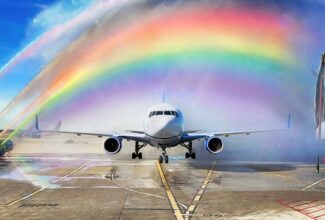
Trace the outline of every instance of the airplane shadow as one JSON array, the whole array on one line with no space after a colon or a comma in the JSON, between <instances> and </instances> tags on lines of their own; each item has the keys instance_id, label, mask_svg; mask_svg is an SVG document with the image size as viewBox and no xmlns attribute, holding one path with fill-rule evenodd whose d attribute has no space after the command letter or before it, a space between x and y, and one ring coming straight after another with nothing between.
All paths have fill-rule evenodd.
<instances>
[{"instance_id":1,"label":"airplane shadow","mask_svg":"<svg viewBox=\"0 0 325 220\"><path fill-rule=\"evenodd\" d=\"M293 165L287 164L274 164L252 163L248 163L250 162L244 163L233 163L215 162L217 163L211 162L207 163L197 162L190 162L189 165L194 168L197 169L211 170L223 172L231 172L248 173L252 173L273 172L277 172L292 171L297 169L297 167Z\"/></svg>"},{"instance_id":2,"label":"airplane shadow","mask_svg":"<svg viewBox=\"0 0 325 220\"><path fill-rule=\"evenodd\" d=\"M10 166L12 162L8 160L4 157L0 157L0 168L6 167Z\"/></svg>"}]
</instances>

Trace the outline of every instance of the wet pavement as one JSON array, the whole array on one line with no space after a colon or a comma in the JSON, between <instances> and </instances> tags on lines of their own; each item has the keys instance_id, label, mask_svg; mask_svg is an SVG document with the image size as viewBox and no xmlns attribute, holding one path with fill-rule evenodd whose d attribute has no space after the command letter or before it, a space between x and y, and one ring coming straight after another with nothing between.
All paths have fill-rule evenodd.
<instances>
[{"instance_id":1,"label":"wet pavement","mask_svg":"<svg viewBox=\"0 0 325 220\"><path fill-rule=\"evenodd\" d=\"M130 160L130 150L113 157L98 153L97 149L87 154L78 148L90 148L102 144L97 139L79 140L68 143L64 137L57 137L57 141L49 151L49 145L45 139L37 140L24 140L17 145L17 150L0 160L0 219L180 219L325 219L325 174L325 167L321 167L321 172L317 175L314 165L291 163L267 163L211 161L193 160L185 159L180 152L171 152L169 164L159 165L155 159L158 154L154 149L144 150L145 160ZM72 152L83 152L83 154L77 154Z\"/></svg>"}]
</instances>

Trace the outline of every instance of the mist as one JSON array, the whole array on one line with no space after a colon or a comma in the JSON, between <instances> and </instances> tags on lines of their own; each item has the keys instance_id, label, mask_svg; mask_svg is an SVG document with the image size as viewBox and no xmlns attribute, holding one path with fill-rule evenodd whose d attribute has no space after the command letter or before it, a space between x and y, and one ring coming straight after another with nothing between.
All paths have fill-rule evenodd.
<instances>
[{"instance_id":1,"label":"mist","mask_svg":"<svg viewBox=\"0 0 325 220\"><path fill-rule=\"evenodd\" d=\"M62 120L62 130L76 131L117 133L126 130L142 130L143 120L147 115L147 108L162 101L162 92L165 91L166 101L178 107L185 114L185 130L200 130L209 132L275 129L287 129L287 116L291 114L291 129L273 133L245 135L224 138L224 151L217 155L210 155L205 151L203 142L197 143L196 148L202 157L212 159L268 161L304 161L313 162L319 154L324 156L324 146L316 138L314 107L316 77L312 72L317 72L321 53L325 50L325 31L321 27L325 26L324 4L320 2L298 1L279 2L275 1L262 2L257 1L134 1L130 3L113 1L96 1L79 14L69 18L61 24L62 30L59 35L51 35L53 40L42 42L42 46L35 50L32 57L42 54L46 57L34 71L35 77L23 83L27 84L0 114L2 127L19 128L23 120L30 120L29 126L33 126L33 117L38 112L43 129L52 127L57 121ZM12 61L11 71L22 68L30 62L31 56L20 56L19 61ZM236 26L241 22L249 26L242 29ZM17 77L7 70L6 77ZM220 22L221 17L229 20ZM175 25L169 20L174 19Z\"/></svg>"}]
</instances>

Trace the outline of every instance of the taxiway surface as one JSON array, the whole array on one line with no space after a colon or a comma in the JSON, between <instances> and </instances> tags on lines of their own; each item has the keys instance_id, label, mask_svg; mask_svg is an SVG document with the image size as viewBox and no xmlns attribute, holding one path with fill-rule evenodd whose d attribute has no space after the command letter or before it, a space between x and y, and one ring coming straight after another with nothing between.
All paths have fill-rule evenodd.
<instances>
[{"instance_id":1,"label":"taxiway surface","mask_svg":"<svg viewBox=\"0 0 325 220\"><path fill-rule=\"evenodd\" d=\"M325 218L325 168L321 167L320 175L315 172L315 166L306 164L229 162L213 160L206 161L184 159L184 150L170 151L170 163L160 165L155 159L160 153L151 147L143 151L145 160L130 160L131 145L129 150L122 150L121 154L112 157L100 154L103 140L85 137L70 137L59 135L57 136L38 139L25 138L17 144L14 152L0 160L0 219L315 219L320 220Z\"/></svg>"}]
</instances>

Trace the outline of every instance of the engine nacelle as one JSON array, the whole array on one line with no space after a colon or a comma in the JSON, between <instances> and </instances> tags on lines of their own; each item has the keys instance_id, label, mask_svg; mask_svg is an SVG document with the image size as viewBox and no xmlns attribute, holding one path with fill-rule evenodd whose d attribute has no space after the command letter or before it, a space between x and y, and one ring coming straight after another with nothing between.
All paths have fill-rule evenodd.
<instances>
[{"instance_id":1,"label":"engine nacelle","mask_svg":"<svg viewBox=\"0 0 325 220\"><path fill-rule=\"evenodd\" d=\"M7 152L9 152L13 150L13 142L11 140L7 140L5 143L4 140L0 140L0 156L2 156Z\"/></svg>"},{"instance_id":2,"label":"engine nacelle","mask_svg":"<svg viewBox=\"0 0 325 220\"><path fill-rule=\"evenodd\" d=\"M5 144L4 144L6 152L9 152L13 150L13 142L11 140L7 140Z\"/></svg>"},{"instance_id":3,"label":"engine nacelle","mask_svg":"<svg viewBox=\"0 0 325 220\"><path fill-rule=\"evenodd\" d=\"M206 149L211 153L215 154L220 153L223 149L223 143L220 138L215 137L211 136L213 137L209 137L206 141Z\"/></svg>"},{"instance_id":4,"label":"engine nacelle","mask_svg":"<svg viewBox=\"0 0 325 220\"><path fill-rule=\"evenodd\" d=\"M113 138L108 138L104 143L104 148L107 154L115 154L119 152L121 150L122 146L120 139L115 137L111 137Z\"/></svg>"}]
</instances>

